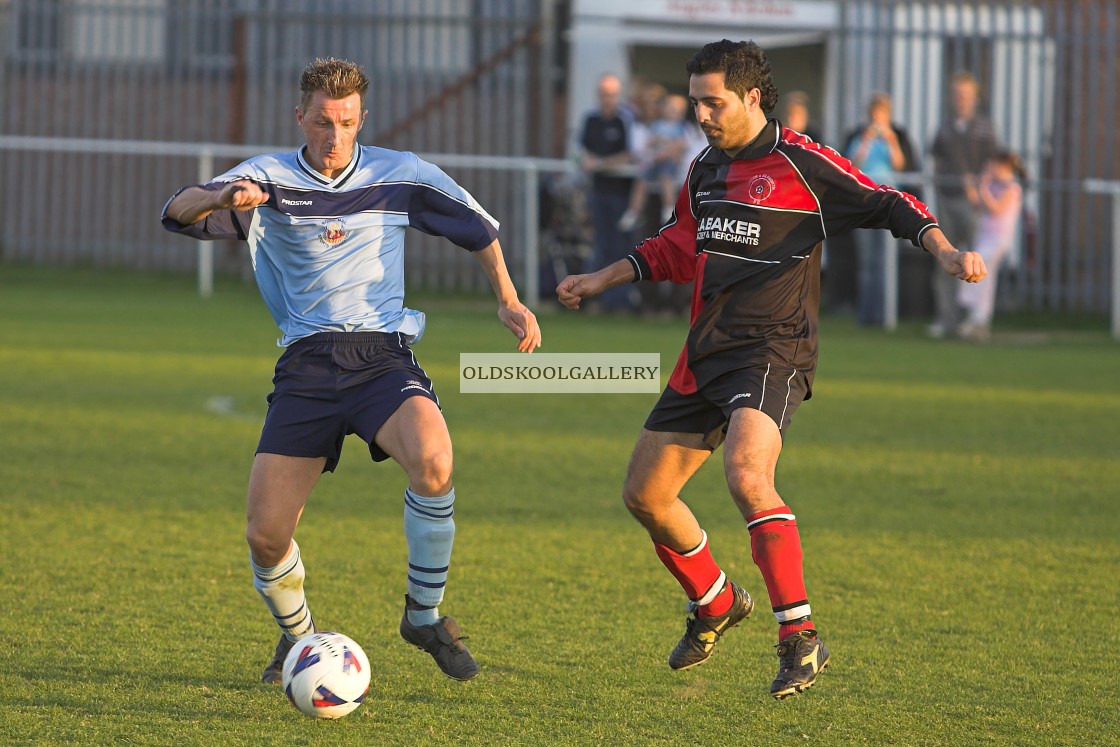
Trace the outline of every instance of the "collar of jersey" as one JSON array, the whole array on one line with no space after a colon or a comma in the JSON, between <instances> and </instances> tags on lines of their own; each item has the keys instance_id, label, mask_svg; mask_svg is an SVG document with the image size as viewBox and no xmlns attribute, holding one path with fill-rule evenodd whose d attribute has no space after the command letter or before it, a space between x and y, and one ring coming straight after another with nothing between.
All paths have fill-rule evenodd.
<instances>
[{"instance_id":1,"label":"collar of jersey","mask_svg":"<svg viewBox=\"0 0 1120 747\"><path fill-rule=\"evenodd\" d=\"M300 168L305 174L320 184L333 189L338 189L346 183L357 169L361 151L361 145L355 144L353 157L347 167L333 179L329 179L312 167L307 161L304 156L306 145L297 150L297 161Z\"/></svg>"},{"instance_id":2,"label":"collar of jersey","mask_svg":"<svg viewBox=\"0 0 1120 747\"><path fill-rule=\"evenodd\" d=\"M733 157L727 155L723 150L711 146L701 158L704 162L716 164L725 164L735 160L751 160L761 158L773 152L779 143L781 128L780 122L776 119L770 118L757 136Z\"/></svg>"}]
</instances>

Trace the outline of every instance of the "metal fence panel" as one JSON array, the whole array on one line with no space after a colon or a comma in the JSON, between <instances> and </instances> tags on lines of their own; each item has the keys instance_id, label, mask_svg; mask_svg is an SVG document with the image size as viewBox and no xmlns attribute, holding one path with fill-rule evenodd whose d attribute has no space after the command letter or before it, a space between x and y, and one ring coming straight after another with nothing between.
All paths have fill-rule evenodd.
<instances>
[{"instance_id":1,"label":"metal fence panel","mask_svg":"<svg viewBox=\"0 0 1120 747\"><path fill-rule=\"evenodd\" d=\"M0 139L21 136L210 143L298 143L294 117L298 73L313 56L348 56L364 64L373 79L362 141L399 149L492 156L560 156L565 148L558 101L557 20L568 18L566 0L317 0L313 6L298 0L0 0ZM1101 314L1115 301L1111 288L1113 223L1110 192L1086 192L1085 179L1118 182L1120 141L1120 9L1114 0L834 0L839 25L828 37L826 136L832 143L861 117L873 89L892 93L898 117L924 148L944 114L948 76L965 68L980 78L1000 139L1025 157L1029 168L1028 201L1033 219L1022 241L1020 262L1002 284L1001 305L1012 308ZM195 254L157 225L160 206L177 185L198 181L195 157L0 148L0 258L22 261L124 265L184 271L195 267ZM510 241L526 232L524 171L449 169L504 225L508 256L516 266L521 253ZM420 286L477 290L486 283L467 256L419 233L410 239L410 279ZM244 272L244 251L232 246L218 250L219 270ZM766 6L798 5L798 0L776 0ZM219 157L215 173L235 163ZM749 36L751 29L730 29L727 33Z\"/></svg>"},{"instance_id":2,"label":"metal fence panel","mask_svg":"<svg viewBox=\"0 0 1120 747\"><path fill-rule=\"evenodd\" d=\"M510 156L540 156L550 144L552 99L535 94L545 72L550 34L541 32L549 17L537 0L319 0L313 5L293 0L0 0L0 135L212 143L297 144L298 75L308 61L319 56L348 57L364 65L370 74L369 115L359 141L404 150ZM195 253L181 240L160 230L158 216L163 203L178 185L198 182L196 157L10 150L0 150L0 257L11 260L56 263L85 263L181 270L193 267ZM410 282L434 288L479 289L487 282L468 254L419 232L409 239ZM506 237L522 236L519 172L472 171L448 169L502 224ZM218 249L217 266L224 271L244 272L246 253L233 244ZM215 174L232 167L237 159L217 158Z\"/></svg>"},{"instance_id":3,"label":"metal fence panel","mask_svg":"<svg viewBox=\"0 0 1120 747\"><path fill-rule=\"evenodd\" d=\"M980 80L983 96L982 108L993 120L1000 143L1022 155L1028 170L1026 213L1020 242L1000 290L1001 304L1009 308L1102 314L1110 305L1111 237L1120 227L1112 224L1109 198L1085 190L1085 179L1119 180L1120 167L1113 158L1120 140L1115 123L1120 115L1116 81L1120 79L1120 11L1111 0L946 0L938 3L913 0L867 0L844 4L840 68L848 73L835 76L841 91L831 118L832 122L858 123L871 91L884 89L895 100L895 114L924 151L947 110L947 81L955 71L968 70ZM936 197L927 194L936 214Z\"/></svg>"}]
</instances>

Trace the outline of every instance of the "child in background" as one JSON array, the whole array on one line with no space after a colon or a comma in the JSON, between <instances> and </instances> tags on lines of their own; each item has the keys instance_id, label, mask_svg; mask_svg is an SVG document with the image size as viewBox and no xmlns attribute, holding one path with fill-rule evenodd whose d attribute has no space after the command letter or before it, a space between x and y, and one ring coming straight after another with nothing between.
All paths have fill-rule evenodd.
<instances>
[{"instance_id":1,"label":"child in background","mask_svg":"<svg viewBox=\"0 0 1120 747\"><path fill-rule=\"evenodd\" d=\"M681 163L687 154L686 149L691 141L687 119L689 101L682 95L669 95L662 100L660 117L649 124L649 136L643 153L639 160L645 167L640 178L635 180L628 209L619 222L621 230L630 230L635 226L641 215L650 189L656 188L661 199L661 222L666 222L672 214L681 184L679 177L681 170Z\"/></svg>"},{"instance_id":2,"label":"child in background","mask_svg":"<svg viewBox=\"0 0 1120 747\"><path fill-rule=\"evenodd\" d=\"M1011 151L998 151L988 162L979 180L978 193L980 213L973 249L980 253L988 269L988 277L982 283L962 285L958 292L958 302L968 315L957 331L960 338L986 342L990 337L990 330L994 309L1000 265L1012 246L1017 232L1023 205L1023 194L1019 180L1026 178L1020 157Z\"/></svg>"}]
</instances>

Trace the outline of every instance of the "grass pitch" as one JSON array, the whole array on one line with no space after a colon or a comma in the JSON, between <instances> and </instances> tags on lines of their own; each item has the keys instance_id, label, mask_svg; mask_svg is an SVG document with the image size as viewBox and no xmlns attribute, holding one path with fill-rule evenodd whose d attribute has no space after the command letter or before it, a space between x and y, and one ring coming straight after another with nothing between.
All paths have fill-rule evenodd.
<instances>
[{"instance_id":1,"label":"grass pitch","mask_svg":"<svg viewBox=\"0 0 1120 747\"><path fill-rule=\"evenodd\" d=\"M742 523L728 497L717 457L684 491L728 573L761 600L754 617L729 634L705 666L674 674L664 660L683 629L685 599L618 498L629 450L655 395L459 395L458 352L511 352L512 341L485 301L413 297L429 315L429 331L416 353L438 388L455 445L459 530L445 610L462 622L484 674L466 685L444 679L429 658L398 639L406 553L401 527L403 474L392 464L372 465L360 441L349 439L338 472L320 481L297 534L308 570L307 592L318 623L358 639L374 664L372 692L361 710L337 723L307 720L257 678L275 643L276 629L252 587L243 537L244 488L276 356L275 329L254 289L226 281L211 300L199 300L187 278L0 266L0 608L7 637L0 649L0 744L381 745L456 744L1120 745L1116 570L1120 552L1120 349L1099 327L1067 335L1051 330L1042 338L1004 331L990 347L926 341L913 326L888 335L826 317L814 398L797 411L779 468L779 490L799 516L813 614L832 651L832 666L804 696L778 703L767 694L776 667L774 626ZM612 319L543 312L544 350L555 352L660 352L666 375L683 341L684 323Z\"/></svg>"}]
</instances>

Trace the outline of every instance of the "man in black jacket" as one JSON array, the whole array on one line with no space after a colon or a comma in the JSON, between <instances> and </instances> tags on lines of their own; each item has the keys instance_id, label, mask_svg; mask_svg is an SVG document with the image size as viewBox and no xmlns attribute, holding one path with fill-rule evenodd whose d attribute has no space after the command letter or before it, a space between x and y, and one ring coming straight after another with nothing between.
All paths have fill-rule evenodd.
<instances>
[{"instance_id":1,"label":"man in black jacket","mask_svg":"<svg viewBox=\"0 0 1120 747\"><path fill-rule=\"evenodd\" d=\"M581 167L591 180L588 201L594 233L594 260L597 270L624 256L633 245L630 232L619 228L619 222L627 208L636 171L631 145L634 123L632 114L622 106L622 83L615 74L606 74L601 77L598 84L599 107L585 115L580 131ZM618 312L633 310L629 289L617 288L605 294L600 300L605 310Z\"/></svg>"},{"instance_id":2,"label":"man in black jacket","mask_svg":"<svg viewBox=\"0 0 1120 747\"><path fill-rule=\"evenodd\" d=\"M945 232L957 246L972 250L980 201L977 190L980 175L989 159L994 156L998 148L994 127L988 118L979 113L979 83L971 73L962 70L953 76L951 86L952 113L939 128L931 148L936 174L937 205ZM935 272L932 278L935 306L935 317L928 330L931 337L940 337L950 334L956 329L960 316L956 300L957 288L943 273Z\"/></svg>"}]
</instances>

